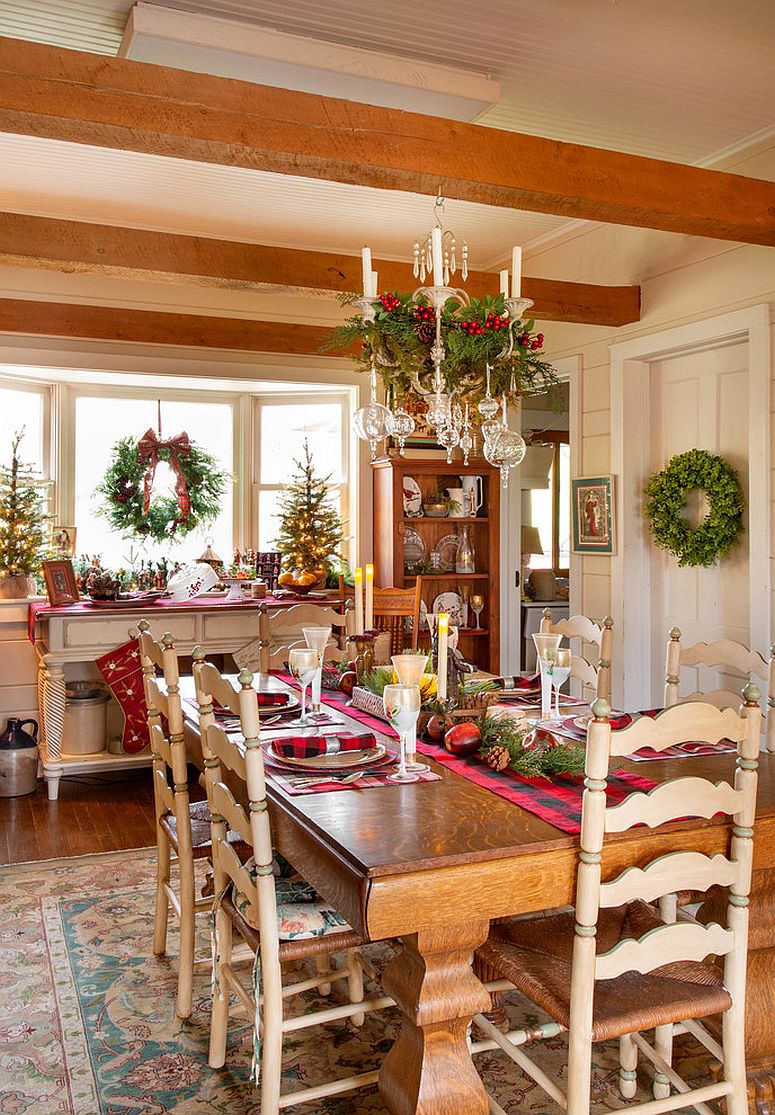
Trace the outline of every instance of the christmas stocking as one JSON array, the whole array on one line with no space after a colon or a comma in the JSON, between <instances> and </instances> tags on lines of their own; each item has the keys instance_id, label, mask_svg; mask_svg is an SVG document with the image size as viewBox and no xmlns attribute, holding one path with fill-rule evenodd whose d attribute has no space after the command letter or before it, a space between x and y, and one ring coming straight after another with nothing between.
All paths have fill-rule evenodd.
<instances>
[{"instance_id":1,"label":"christmas stocking","mask_svg":"<svg viewBox=\"0 0 775 1115\"><path fill-rule=\"evenodd\" d=\"M124 727L122 743L123 752L134 755L147 747L149 743L142 670L138 640L132 639L95 661L111 691L118 701L124 714Z\"/></svg>"}]
</instances>

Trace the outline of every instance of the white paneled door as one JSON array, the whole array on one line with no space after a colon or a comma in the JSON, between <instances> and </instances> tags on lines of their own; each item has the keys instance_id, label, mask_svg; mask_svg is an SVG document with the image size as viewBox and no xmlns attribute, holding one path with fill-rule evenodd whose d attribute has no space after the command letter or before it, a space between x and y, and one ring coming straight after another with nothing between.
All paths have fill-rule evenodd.
<instances>
[{"instance_id":1,"label":"white paneled door","mask_svg":"<svg viewBox=\"0 0 775 1115\"><path fill-rule=\"evenodd\" d=\"M675 455L697 447L724 457L737 471L747 501L749 482L749 347L746 339L733 343L650 362L650 471L661 469ZM667 632L675 625L682 631L684 644L727 638L750 645L749 606L749 540L747 534L726 559L712 567L679 567L676 558L663 550L651 546L651 699L660 704L664 679L664 660ZM685 694L722 685L735 691L740 681L724 679L714 670L683 669L681 691ZM701 522L708 507L702 493L690 494L686 515L692 523ZM743 521L748 531L748 514Z\"/></svg>"}]
</instances>

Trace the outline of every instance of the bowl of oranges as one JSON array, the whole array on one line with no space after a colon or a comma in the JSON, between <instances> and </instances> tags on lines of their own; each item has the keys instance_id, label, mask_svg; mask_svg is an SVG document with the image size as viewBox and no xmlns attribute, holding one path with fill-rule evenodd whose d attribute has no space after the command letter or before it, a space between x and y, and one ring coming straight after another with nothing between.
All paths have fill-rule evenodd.
<instances>
[{"instance_id":1,"label":"bowl of oranges","mask_svg":"<svg viewBox=\"0 0 775 1115\"><path fill-rule=\"evenodd\" d=\"M278 585L287 590L296 594L305 595L319 584L320 580L319 576L315 573L310 571L297 571L292 572L288 571L281 573L278 579Z\"/></svg>"}]
</instances>

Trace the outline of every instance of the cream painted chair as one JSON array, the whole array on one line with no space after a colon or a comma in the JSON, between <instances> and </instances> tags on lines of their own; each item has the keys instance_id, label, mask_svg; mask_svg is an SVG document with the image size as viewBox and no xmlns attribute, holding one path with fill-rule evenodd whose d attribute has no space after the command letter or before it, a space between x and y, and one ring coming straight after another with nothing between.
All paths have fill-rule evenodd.
<instances>
[{"instance_id":1,"label":"cream painted chair","mask_svg":"<svg viewBox=\"0 0 775 1115\"><path fill-rule=\"evenodd\" d=\"M582 614L553 622L551 618L551 609L545 607L540 626L541 633L560 634L568 639L572 649L571 668L571 677L580 680L583 687L591 689L596 697L611 701L611 660L613 645L613 618L607 617L599 625ZM598 653L597 664L591 662L581 653L574 653L572 641L577 641L577 650L582 651L587 644L596 646Z\"/></svg>"},{"instance_id":2,"label":"cream painted chair","mask_svg":"<svg viewBox=\"0 0 775 1115\"><path fill-rule=\"evenodd\" d=\"M363 996L363 970L374 974L359 952L362 941L337 912L300 876L281 872L273 851L259 732L258 710L252 673L242 670L236 690L205 658L201 648L195 648L193 669L199 707L207 791L212 813L212 838L216 901L213 952L213 999L209 1062L214 1069L224 1066L231 993L254 1018L255 1073L261 1087L260 1115L275 1115L282 1108L321 1099L375 1083L379 1073L368 1072L285 1094L281 1092L283 1035L313 1026L344 1019L361 1025L365 1012L394 1005L388 996ZM284 1016L283 999L318 987L326 993L333 981L347 982L349 1003L288 1018ZM234 930L258 958L252 970L260 975L260 989L246 986L233 959ZM312 958L317 961L317 975L291 984L283 980L282 963ZM214 720L213 699L240 717L242 740L227 736ZM238 833L253 849L253 860L242 865L228 841L228 830ZM332 967L330 959L334 952L345 952L347 962L340 968ZM223 779L228 777L237 796Z\"/></svg>"},{"instance_id":3,"label":"cream painted chair","mask_svg":"<svg viewBox=\"0 0 775 1115\"><path fill-rule=\"evenodd\" d=\"M710 643L700 642L688 647L681 645L681 630L675 627L670 630L667 646L664 703L667 708L680 702L699 700L710 702L720 708L736 705L738 697L731 689L722 687L708 691L697 690L686 696L680 696L681 667L719 670L741 680L757 678L766 684L767 689L765 730L766 750L775 753L775 667L775 646L770 647L769 659L737 642L729 640L718 640Z\"/></svg>"},{"instance_id":4,"label":"cream painted chair","mask_svg":"<svg viewBox=\"0 0 775 1115\"><path fill-rule=\"evenodd\" d=\"M139 623L139 641L150 742L153 760L152 770L157 840L157 872L153 952L160 956L166 953L169 915L178 919L180 936L178 967L177 1014L183 1019L191 1015L193 979L195 966L195 921L197 913L210 912L213 899L195 897L195 861L209 858L211 851L210 816L207 801L191 802L189 796L187 764L179 683L178 661L173 636L167 632L158 643L151 637L147 620ZM173 881L173 863L177 866L177 887ZM249 853L243 848L237 852L245 857Z\"/></svg>"},{"instance_id":5,"label":"cream painted chair","mask_svg":"<svg viewBox=\"0 0 775 1115\"><path fill-rule=\"evenodd\" d=\"M554 1021L504 1035L481 1014L474 1020L488 1040L474 1043L473 1052L500 1047L571 1115L589 1115L593 1042L620 1038L620 1088L625 1099L635 1097L638 1052L653 1064L656 1086L677 1091L661 1100L625 1107L628 1112L654 1113L692 1106L708 1115L707 1101L724 1097L728 1115L748 1115L744 1036L747 940L761 712L758 689L749 682L739 713L704 703L685 704L665 710L654 719L643 717L624 730L611 732L609 703L596 699L587 736L584 795L574 911L507 921L493 926L487 942L476 954L503 980L529 997ZM663 783L648 793L635 791L617 805L606 805L605 788L611 759L628 755L646 744L658 750L690 740L715 741L732 738L739 746L733 784L688 776ZM636 838L632 840L631 864L612 878L601 882L601 863L606 837L643 824L652 830L684 816L709 818L721 812L734 818L727 853L710 856L689 847L643 863ZM726 925L702 924L684 914L675 919L660 917L652 903L688 886L703 892L716 885L727 890ZM670 1043L674 1030L691 1034L723 1063L719 1080L690 1089L670 1065ZM521 1045L568 1031L568 1096L521 1050ZM721 1014L721 1043L698 1020ZM656 1027L653 1046L640 1033ZM491 1100L491 1111L503 1115L502 1108ZM723 958L723 969L707 957Z\"/></svg>"},{"instance_id":6,"label":"cream painted chair","mask_svg":"<svg viewBox=\"0 0 775 1115\"><path fill-rule=\"evenodd\" d=\"M288 651L294 646L305 645L302 629L306 627L332 626L332 637L324 655L324 661L340 661L346 650L346 637L354 632L354 613L351 602L346 602L344 615L328 606L305 603L301 603L288 609L279 609L270 613L270 606L263 604L259 606L259 637L235 653L234 658L239 666L263 673L282 668L288 659Z\"/></svg>"}]
</instances>

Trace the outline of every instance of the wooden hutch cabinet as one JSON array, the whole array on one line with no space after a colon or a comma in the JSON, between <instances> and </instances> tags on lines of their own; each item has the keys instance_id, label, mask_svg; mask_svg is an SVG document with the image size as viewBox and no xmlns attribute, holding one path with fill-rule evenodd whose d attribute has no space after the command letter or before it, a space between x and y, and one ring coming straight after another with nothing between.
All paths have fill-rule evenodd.
<instances>
[{"instance_id":1,"label":"wooden hutch cabinet","mask_svg":"<svg viewBox=\"0 0 775 1115\"><path fill-rule=\"evenodd\" d=\"M378 586L406 587L414 582L419 571L422 575L423 585L422 595L428 611L432 611L435 599L443 592L455 592L462 598L477 594L484 596L484 609L479 617L480 629L475 627L476 619L468 603L468 624L460 629L459 649L466 659L484 670L500 674L500 633L499 566L500 530L500 474L481 459L466 466L459 462L395 457L373 462L374 502L374 552L375 574ZM435 517L404 514L404 492L407 478L414 479L424 499L434 491L461 487L460 476L478 476L482 477L483 499L476 515ZM457 573L453 569L431 570L431 556L440 541L451 534L462 534L464 527L475 553L475 573ZM421 645L428 645L427 625L421 632ZM450 546L446 544L444 565L449 565Z\"/></svg>"}]
</instances>

